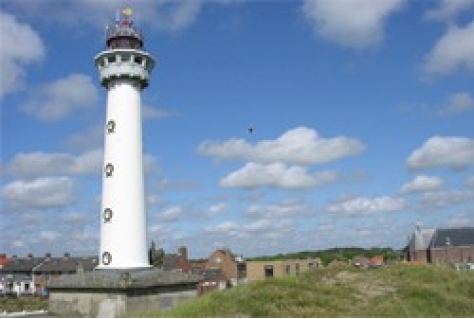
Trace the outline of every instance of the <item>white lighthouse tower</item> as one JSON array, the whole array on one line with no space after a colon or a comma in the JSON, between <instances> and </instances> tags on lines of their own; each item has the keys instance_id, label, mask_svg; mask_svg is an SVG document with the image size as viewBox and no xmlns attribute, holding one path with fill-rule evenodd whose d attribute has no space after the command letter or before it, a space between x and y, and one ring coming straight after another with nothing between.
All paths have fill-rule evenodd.
<instances>
[{"instance_id":1,"label":"white lighthouse tower","mask_svg":"<svg viewBox=\"0 0 474 319\"><path fill-rule=\"evenodd\" d=\"M142 143L142 126L141 91L148 86L150 75L155 63L151 55L145 52L143 48L143 37L140 31L133 25L131 8L123 9L121 16L116 18L115 24L107 28L106 49L95 57L95 64L99 71L101 84L107 91L107 105L105 129L105 145L102 181L102 204L100 220L100 252L98 269L137 269L150 267L147 249L143 158Z\"/></svg>"}]
</instances>

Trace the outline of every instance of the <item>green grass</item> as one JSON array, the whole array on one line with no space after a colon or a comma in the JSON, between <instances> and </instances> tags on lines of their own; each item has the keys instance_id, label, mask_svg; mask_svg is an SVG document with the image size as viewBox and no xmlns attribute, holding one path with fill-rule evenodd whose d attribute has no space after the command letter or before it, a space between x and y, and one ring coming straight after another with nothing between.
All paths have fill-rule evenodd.
<instances>
[{"instance_id":1,"label":"green grass","mask_svg":"<svg viewBox=\"0 0 474 319\"><path fill-rule=\"evenodd\" d=\"M38 310L48 310L48 300L38 297L32 297L10 298L6 298L0 297L0 314L4 311L9 312L17 312L25 310L27 311Z\"/></svg>"},{"instance_id":2,"label":"green grass","mask_svg":"<svg viewBox=\"0 0 474 319\"><path fill-rule=\"evenodd\" d=\"M290 277L268 280L239 286L225 291L215 292L182 304L169 311L147 314L138 314L138 316L155 317L474 317L474 272L458 272L445 268L430 266L406 266L398 265L371 270L362 270L353 268L319 269L304 273L297 277Z\"/></svg>"}]
</instances>

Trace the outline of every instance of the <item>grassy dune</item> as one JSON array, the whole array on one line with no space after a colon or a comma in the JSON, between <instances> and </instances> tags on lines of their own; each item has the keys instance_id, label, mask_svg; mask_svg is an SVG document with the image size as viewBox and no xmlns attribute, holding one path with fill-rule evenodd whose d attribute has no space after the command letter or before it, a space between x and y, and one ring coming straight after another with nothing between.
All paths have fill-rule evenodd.
<instances>
[{"instance_id":1,"label":"grassy dune","mask_svg":"<svg viewBox=\"0 0 474 319\"><path fill-rule=\"evenodd\" d=\"M370 270L364 270L352 268L320 269L304 273L299 276L267 280L240 286L221 292L215 292L183 304L170 311L137 315L145 317L474 317L474 272L458 272L445 268L430 266L405 266L399 265Z\"/></svg>"}]
</instances>

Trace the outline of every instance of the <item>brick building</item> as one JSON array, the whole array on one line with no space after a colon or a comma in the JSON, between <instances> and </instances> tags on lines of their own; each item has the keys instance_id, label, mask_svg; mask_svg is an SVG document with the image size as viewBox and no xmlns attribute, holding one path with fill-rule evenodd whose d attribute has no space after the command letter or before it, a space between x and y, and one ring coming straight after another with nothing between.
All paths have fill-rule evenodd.
<instances>
[{"instance_id":1,"label":"brick building","mask_svg":"<svg viewBox=\"0 0 474 319\"><path fill-rule=\"evenodd\" d=\"M474 227L441 228L437 229L423 229L418 226L411 236L408 244L405 248L405 259L409 262L443 264L466 263L474 263Z\"/></svg>"}]
</instances>

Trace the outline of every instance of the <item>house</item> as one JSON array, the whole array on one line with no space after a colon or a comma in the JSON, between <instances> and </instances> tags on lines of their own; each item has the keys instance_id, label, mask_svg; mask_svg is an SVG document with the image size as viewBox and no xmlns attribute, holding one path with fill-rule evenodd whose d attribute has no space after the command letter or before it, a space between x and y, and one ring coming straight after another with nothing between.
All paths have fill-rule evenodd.
<instances>
[{"instance_id":1,"label":"house","mask_svg":"<svg viewBox=\"0 0 474 319\"><path fill-rule=\"evenodd\" d=\"M352 260L351 262L353 266L361 268L368 268L369 264L369 259L364 256L355 256Z\"/></svg>"},{"instance_id":2,"label":"house","mask_svg":"<svg viewBox=\"0 0 474 319\"><path fill-rule=\"evenodd\" d=\"M246 265L242 257L233 254L229 249L225 248L223 249L219 249L213 252L210 256L206 262L203 267L203 272L210 270L220 269L229 282L231 286L235 286L246 281Z\"/></svg>"},{"instance_id":3,"label":"house","mask_svg":"<svg viewBox=\"0 0 474 319\"><path fill-rule=\"evenodd\" d=\"M197 287L198 295L202 295L216 290L223 290L230 287L230 282L228 278L223 273L222 269L206 269L208 270L203 270L200 274L204 277L199 283Z\"/></svg>"},{"instance_id":4,"label":"house","mask_svg":"<svg viewBox=\"0 0 474 319\"><path fill-rule=\"evenodd\" d=\"M35 287L35 291L42 294L42 295L47 293L45 289L46 286L51 279L57 278L63 275L72 274L88 271L93 271L98 264L98 257L71 257L69 253L65 253L63 257L50 257L45 259L42 263L35 267L32 271Z\"/></svg>"},{"instance_id":5,"label":"house","mask_svg":"<svg viewBox=\"0 0 474 319\"><path fill-rule=\"evenodd\" d=\"M370 268L374 268L383 266L385 264L385 260L383 256L375 256L371 258L370 258L368 266Z\"/></svg>"},{"instance_id":6,"label":"house","mask_svg":"<svg viewBox=\"0 0 474 319\"><path fill-rule=\"evenodd\" d=\"M0 271L2 271L4 265L9 264L12 260L12 259L7 257L6 254L0 254Z\"/></svg>"},{"instance_id":7,"label":"house","mask_svg":"<svg viewBox=\"0 0 474 319\"><path fill-rule=\"evenodd\" d=\"M406 249L406 257L407 261L415 261L419 263L426 263L430 262L429 257L429 247L435 231L436 230L431 228L427 229L423 229L418 225L415 230L410 239Z\"/></svg>"},{"instance_id":8,"label":"house","mask_svg":"<svg viewBox=\"0 0 474 319\"><path fill-rule=\"evenodd\" d=\"M165 254L163 257L163 264L162 266L164 270L171 271L176 271L186 273L191 273L193 268L191 264L188 259L187 247L179 247L177 254Z\"/></svg>"},{"instance_id":9,"label":"house","mask_svg":"<svg viewBox=\"0 0 474 319\"><path fill-rule=\"evenodd\" d=\"M474 227L441 228L437 229L422 229L418 226L410 238L408 244L405 248L405 257L406 261L420 263L449 264L474 262Z\"/></svg>"},{"instance_id":10,"label":"house","mask_svg":"<svg viewBox=\"0 0 474 319\"><path fill-rule=\"evenodd\" d=\"M91 271L97 266L98 262L97 257L72 257L67 253L62 257L52 257L49 253L44 257L34 257L31 253L26 257L12 257L11 262L5 264L1 270L0 280L2 281L0 288L2 292L9 293L16 293L17 295L28 294L45 294L44 287L50 279L58 277L64 274L71 274L83 271Z\"/></svg>"},{"instance_id":11,"label":"house","mask_svg":"<svg viewBox=\"0 0 474 319\"><path fill-rule=\"evenodd\" d=\"M0 276L0 295L13 295L17 296L26 295L32 295L35 293L35 289L32 277L30 275L16 274L5 274L1 273Z\"/></svg>"},{"instance_id":12,"label":"house","mask_svg":"<svg viewBox=\"0 0 474 319\"><path fill-rule=\"evenodd\" d=\"M474 227L464 227L462 228L458 228L438 229L433 236L430 247L430 256L431 262L436 264L441 263L447 263L451 264L456 263L469 263L474 262Z\"/></svg>"},{"instance_id":13,"label":"house","mask_svg":"<svg viewBox=\"0 0 474 319\"><path fill-rule=\"evenodd\" d=\"M32 272L34 268L43 262L45 258L37 258L30 254L26 257L20 257L12 256L9 262L2 265L0 276L0 293L5 294L14 294L18 296L24 294L33 294L36 292Z\"/></svg>"},{"instance_id":14,"label":"house","mask_svg":"<svg viewBox=\"0 0 474 319\"><path fill-rule=\"evenodd\" d=\"M320 258L314 259L304 259L282 260L260 261L247 261L246 265L247 267L247 281L250 282L261 280L268 278L288 276L292 276L300 274L301 272L309 270L309 269L321 267L322 264Z\"/></svg>"}]
</instances>

